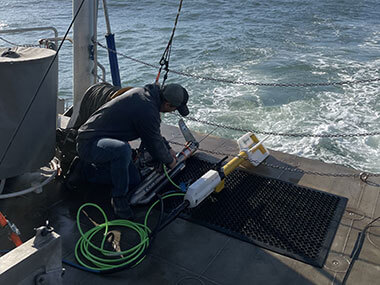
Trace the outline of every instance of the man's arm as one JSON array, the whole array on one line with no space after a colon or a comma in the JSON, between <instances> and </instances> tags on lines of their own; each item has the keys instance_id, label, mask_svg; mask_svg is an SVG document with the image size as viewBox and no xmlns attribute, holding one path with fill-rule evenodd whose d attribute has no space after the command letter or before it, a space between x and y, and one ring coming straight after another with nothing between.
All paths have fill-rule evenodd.
<instances>
[{"instance_id":1,"label":"man's arm","mask_svg":"<svg viewBox=\"0 0 380 285\"><path fill-rule=\"evenodd\" d=\"M167 166L173 169L176 164L177 160L177 156L176 156L177 154L171 147L169 143L166 139L165 137L162 137L165 144L170 153L173 158L173 162L169 165Z\"/></svg>"},{"instance_id":2,"label":"man's arm","mask_svg":"<svg viewBox=\"0 0 380 285\"><path fill-rule=\"evenodd\" d=\"M172 155L168 148L166 143L160 132L160 119L158 114L151 114L150 116L148 111L145 117L140 120L136 120L136 127L139 131L140 138L147 149L154 159L159 161L167 165L172 168L176 163L176 159Z\"/></svg>"}]
</instances>

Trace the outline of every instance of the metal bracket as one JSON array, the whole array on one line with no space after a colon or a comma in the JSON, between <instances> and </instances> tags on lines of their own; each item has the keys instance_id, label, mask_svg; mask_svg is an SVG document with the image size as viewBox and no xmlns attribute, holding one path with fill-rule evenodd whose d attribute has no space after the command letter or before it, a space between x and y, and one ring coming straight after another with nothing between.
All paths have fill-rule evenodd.
<instances>
[{"instance_id":1,"label":"metal bracket","mask_svg":"<svg viewBox=\"0 0 380 285\"><path fill-rule=\"evenodd\" d=\"M35 239L33 244L34 246L38 246L46 242L50 237L54 229L50 226L48 221L46 221L46 225L38 228L35 228L36 234Z\"/></svg>"},{"instance_id":2,"label":"metal bracket","mask_svg":"<svg viewBox=\"0 0 380 285\"><path fill-rule=\"evenodd\" d=\"M61 268L54 269L44 273L38 274L35 278L35 283L36 285L40 285L57 284L57 280L62 280L62 278L65 273L65 268L59 267Z\"/></svg>"},{"instance_id":3,"label":"metal bracket","mask_svg":"<svg viewBox=\"0 0 380 285\"><path fill-rule=\"evenodd\" d=\"M88 49L89 51L89 58L92 60L94 60L95 57L94 52L94 45L89 45Z\"/></svg>"}]
</instances>

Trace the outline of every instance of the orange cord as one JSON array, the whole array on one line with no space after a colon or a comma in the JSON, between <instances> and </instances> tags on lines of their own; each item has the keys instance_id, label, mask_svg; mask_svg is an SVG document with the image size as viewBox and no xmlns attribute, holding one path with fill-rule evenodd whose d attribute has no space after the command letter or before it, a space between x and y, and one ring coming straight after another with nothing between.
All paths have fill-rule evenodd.
<instances>
[{"instance_id":1,"label":"orange cord","mask_svg":"<svg viewBox=\"0 0 380 285\"><path fill-rule=\"evenodd\" d=\"M20 238L16 233L12 232L10 235L10 238L12 242L16 245L16 247L20 246L22 243L21 239Z\"/></svg>"},{"instance_id":2,"label":"orange cord","mask_svg":"<svg viewBox=\"0 0 380 285\"><path fill-rule=\"evenodd\" d=\"M8 226L8 227L10 231L9 237L11 241L15 244L16 247L20 246L22 243L22 242L18 234L14 231L15 226L5 218L5 217L0 211L0 225L4 228ZM17 233L18 231L16 227Z\"/></svg>"},{"instance_id":3,"label":"orange cord","mask_svg":"<svg viewBox=\"0 0 380 285\"><path fill-rule=\"evenodd\" d=\"M159 80L161 72L161 67L157 75L155 82L157 84Z\"/></svg>"},{"instance_id":4,"label":"orange cord","mask_svg":"<svg viewBox=\"0 0 380 285\"><path fill-rule=\"evenodd\" d=\"M3 227L5 227L8 223L4 215L0 212L0 225Z\"/></svg>"}]
</instances>

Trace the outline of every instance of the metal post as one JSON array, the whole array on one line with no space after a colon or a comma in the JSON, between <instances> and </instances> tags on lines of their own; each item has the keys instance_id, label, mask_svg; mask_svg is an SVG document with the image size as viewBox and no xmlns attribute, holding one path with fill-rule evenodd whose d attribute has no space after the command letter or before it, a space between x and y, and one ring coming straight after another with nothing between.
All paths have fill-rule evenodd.
<instances>
[{"instance_id":1,"label":"metal post","mask_svg":"<svg viewBox=\"0 0 380 285\"><path fill-rule=\"evenodd\" d=\"M96 44L93 43L96 41L96 35L97 29L96 25L97 21L97 7L98 0L85 0L76 20L74 24L73 32L74 46L73 50L74 54L73 65L73 89L74 94L73 103L73 113L69 123L69 127L73 126L78 115L79 111L80 103L84 94L88 87L95 83L97 79L96 64ZM73 16L81 4L83 0L73 0Z\"/></svg>"},{"instance_id":2,"label":"metal post","mask_svg":"<svg viewBox=\"0 0 380 285\"><path fill-rule=\"evenodd\" d=\"M108 10L106 0L103 0L103 9L105 17L106 25L107 34L111 34L112 32L111 33L111 28L108 14Z\"/></svg>"}]
</instances>

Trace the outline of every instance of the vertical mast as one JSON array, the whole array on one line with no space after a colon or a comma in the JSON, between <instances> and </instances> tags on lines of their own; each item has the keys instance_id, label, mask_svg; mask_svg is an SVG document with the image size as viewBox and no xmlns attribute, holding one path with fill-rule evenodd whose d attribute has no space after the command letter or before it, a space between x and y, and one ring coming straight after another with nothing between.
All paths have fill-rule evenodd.
<instances>
[{"instance_id":1,"label":"vertical mast","mask_svg":"<svg viewBox=\"0 0 380 285\"><path fill-rule=\"evenodd\" d=\"M74 52L73 61L73 91L74 95L73 102L73 113L69 123L69 127L72 127L78 115L80 102L87 88L97 82L96 63L96 44L93 43L97 40L96 33L97 35L97 16L98 0L84 0L83 5L74 24L73 35L74 43L73 54ZM82 2L82 0L73 0L73 13L74 15Z\"/></svg>"}]
</instances>

